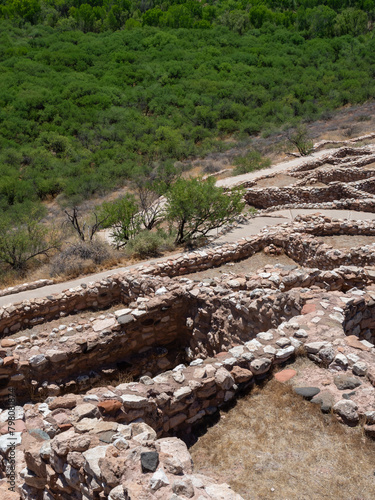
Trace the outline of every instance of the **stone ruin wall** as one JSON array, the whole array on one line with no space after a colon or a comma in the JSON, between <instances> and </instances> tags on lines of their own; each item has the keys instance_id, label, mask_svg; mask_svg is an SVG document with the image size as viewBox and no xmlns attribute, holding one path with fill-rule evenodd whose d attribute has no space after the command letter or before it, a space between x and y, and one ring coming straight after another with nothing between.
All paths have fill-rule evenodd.
<instances>
[{"instance_id":1,"label":"stone ruin wall","mask_svg":"<svg viewBox=\"0 0 375 500\"><path fill-rule=\"evenodd\" d=\"M38 348L38 354L34 354L33 345L26 336L16 340L4 340L2 344L3 363L0 369L1 390L0 395L6 397L9 386L15 387L20 400L29 398L33 387L46 386L45 395L55 395L56 390L81 390L97 382L97 378L104 379L107 372L109 376L118 368L117 363L125 361L134 376L139 376L146 372L154 375L172 365L177 353L183 353L186 348L195 354L212 355L228 347L233 341L242 342L254 337L258 332L276 326L298 312L301 307L293 292L279 293L271 297L261 297L252 300L250 290L258 285L242 279L240 287L248 294L248 303L244 304L239 316L233 297L215 297L213 288L208 295L200 294L198 289L176 283L167 278L152 280L153 294L139 296L139 305L116 311L114 317L98 322L91 328L69 334L59 348L47 347L57 339L56 333L51 333L44 343L43 352ZM221 289L221 294L232 294L231 287ZM232 324L224 319L232 316ZM18 343L23 348L13 349ZM149 277L141 280L150 283ZM229 329L235 330L229 335Z\"/></svg>"},{"instance_id":2,"label":"stone ruin wall","mask_svg":"<svg viewBox=\"0 0 375 500\"><path fill-rule=\"evenodd\" d=\"M193 474L187 448L176 436L188 439L196 425L201 425L280 364L294 358L299 350L321 366L352 372L357 384L368 392L375 383L373 364L375 312L375 274L371 269L339 264L352 262L350 254L332 249L315 239L321 235L340 234L375 235L374 222L333 221L324 217L302 217L292 225L287 224L236 244L194 253L163 263L140 267L135 275L116 275L98 283L68 291L60 295L4 309L8 328L11 316L26 327L34 316L39 319L44 309L52 320L56 313L48 307L62 303L65 312L118 304L120 309L60 338L52 333L44 340L2 339L0 377L4 397L10 384L21 398L30 399L30 388L39 387L45 403L25 404L21 421L29 432L18 434L17 460L24 467L19 471L21 498L40 500L94 499L135 500L151 492L157 498L174 498L180 494L193 499L219 499L221 492L227 491L230 499L241 499L225 485L218 485L207 478ZM229 276L197 283L177 276L245 257L271 246L284 251L296 259L328 266L332 270L275 268L268 272L243 276ZM361 401L341 400L332 401L332 411L345 423L356 426L362 421L369 436L375 435L375 415ZM125 361L137 368L136 381L106 385L118 368L116 361ZM355 250L362 264L374 261L368 246ZM1 469L5 467L8 450L6 443L0 436ZM336 340L332 342L331 332L335 332Z\"/></svg>"},{"instance_id":3,"label":"stone ruin wall","mask_svg":"<svg viewBox=\"0 0 375 500\"><path fill-rule=\"evenodd\" d=\"M220 496L205 496L206 493L224 491L226 484L215 490L215 485L204 486L207 479L194 477L186 448L173 436L189 436L194 430L194 425L200 424L249 388L254 382L267 376L274 367L295 357L297 349L303 348L309 357L318 364L338 370L351 370L364 388L375 384L375 373L369 360L372 359L371 344L361 343L358 336L352 336L348 345L362 349L361 356L336 347L327 340L333 321L338 332L354 315L366 320L366 308L374 303L375 292L357 294L356 289L344 295L340 290L329 293L310 283L309 288L293 289L299 307L290 318L277 325L250 338L246 330L238 345L235 335L229 335L225 350L210 356L196 357L188 366L180 365L153 377L143 376L140 381L120 384L115 387L96 387L80 395L71 394L47 399L45 404L24 405L25 421L31 431L25 435L23 459L26 467L21 472L24 483L21 489L22 499L51 500L116 498L118 490L122 500L139 498L136 491L157 490L162 487L171 493L189 491L188 499L203 493L202 498L220 499ZM373 435L375 426L375 413L351 401L341 400L332 405L333 412L347 425L357 425L362 417L366 433ZM230 331L235 333L234 322L247 315L243 308L250 305L243 297L244 290L234 292L229 290L228 298L232 301L234 316ZM153 453L154 459L163 464L164 475L159 470L149 479L156 468L143 470L143 466L148 464L144 453ZM191 294L206 300L212 290L209 285L198 288L192 283ZM131 482L131 470L136 466L138 484L143 480L151 481L138 490ZM233 290L244 288L241 278L233 278L226 283ZM173 454L181 458L182 448L185 464L170 462ZM164 445L167 441L171 447L166 455ZM272 271L271 276L264 278L259 274L259 281L276 275ZM310 324L315 324L316 332L310 330ZM241 498L231 493L230 499ZM222 316L229 317L226 308ZM196 328L188 321L190 330ZM269 296L275 300L276 296L274 292Z\"/></svg>"},{"instance_id":4,"label":"stone ruin wall","mask_svg":"<svg viewBox=\"0 0 375 500\"><path fill-rule=\"evenodd\" d=\"M192 253L164 262L152 265L143 265L138 268L138 276L180 276L218 266L228 262L244 259L272 245L281 248L286 255L301 265L323 269L333 269L342 265L372 266L375 262L375 254L366 247L356 249L349 253L334 249L316 239L320 236L343 234L375 236L375 228L371 222L328 222L318 217L315 221L308 219L308 223L296 221L292 224L284 224L256 236L243 239L236 243ZM124 275L114 275L99 282L80 286L55 295L23 302L18 304L11 304L0 309L0 333L4 336L55 318L62 312L66 314L89 309L105 308L116 303L129 304L135 296L150 291L150 281L127 280Z\"/></svg>"},{"instance_id":5,"label":"stone ruin wall","mask_svg":"<svg viewBox=\"0 0 375 500\"><path fill-rule=\"evenodd\" d=\"M17 285L0 290L0 297L19 293L24 291L31 290L54 284L56 280L52 279L40 279L33 282L30 282L19 285Z\"/></svg>"},{"instance_id":6,"label":"stone ruin wall","mask_svg":"<svg viewBox=\"0 0 375 500\"><path fill-rule=\"evenodd\" d=\"M298 208L311 204L325 208L333 208L322 205L331 203L336 205L340 200L346 201L351 200L361 206L362 202L366 206L371 201L375 192L374 169L365 169L361 168L375 162L375 156L373 147L366 147L358 149L343 147L321 158L308 160L301 165L286 172L290 176L296 177L296 182L284 187L278 187L256 188L256 181L244 182L243 187L247 189L245 199L248 204L260 209ZM279 174L274 173L258 178L257 181L272 178ZM325 182L328 186L320 187L313 185L318 182Z\"/></svg>"},{"instance_id":7,"label":"stone ruin wall","mask_svg":"<svg viewBox=\"0 0 375 500\"><path fill-rule=\"evenodd\" d=\"M314 203L318 204L335 201L344 198L355 199L359 200L369 198L369 193L373 193L375 188L375 179L363 181L359 181L351 183L332 182L326 187L300 187L295 185L286 187L248 188L245 194L245 201L250 205L260 209L273 207L274 210L276 206L282 205L300 203Z\"/></svg>"}]
</instances>

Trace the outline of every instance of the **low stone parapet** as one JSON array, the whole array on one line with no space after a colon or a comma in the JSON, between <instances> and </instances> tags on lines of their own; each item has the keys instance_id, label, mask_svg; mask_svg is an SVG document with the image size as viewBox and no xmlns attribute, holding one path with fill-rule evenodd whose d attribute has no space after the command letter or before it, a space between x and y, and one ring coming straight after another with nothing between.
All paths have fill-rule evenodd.
<instances>
[{"instance_id":1,"label":"low stone parapet","mask_svg":"<svg viewBox=\"0 0 375 500\"><path fill-rule=\"evenodd\" d=\"M41 279L36 281L17 285L0 290L0 297L1 297L18 293L29 290L32 290L46 286L54 284L54 280L52 279Z\"/></svg>"}]
</instances>

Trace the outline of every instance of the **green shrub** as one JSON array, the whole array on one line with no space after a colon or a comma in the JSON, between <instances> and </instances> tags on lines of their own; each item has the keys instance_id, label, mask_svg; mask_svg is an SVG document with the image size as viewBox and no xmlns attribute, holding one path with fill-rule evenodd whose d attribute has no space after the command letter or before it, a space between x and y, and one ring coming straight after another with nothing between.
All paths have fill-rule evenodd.
<instances>
[{"instance_id":1,"label":"green shrub","mask_svg":"<svg viewBox=\"0 0 375 500\"><path fill-rule=\"evenodd\" d=\"M233 163L236 165L234 172L235 175L239 175L258 170L269 167L271 163L270 159L264 157L257 151L254 150L249 152L244 156L239 156L235 158Z\"/></svg>"},{"instance_id":2,"label":"green shrub","mask_svg":"<svg viewBox=\"0 0 375 500\"><path fill-rule=\"evenodd\" d=\"M158 232L144 231L140 232L135 238L127 243L126 250L126 254L129 256L137 256L141 258L152 257L158 256L163 251L173 250L174 246L173 241L175 236L164 231L160 230Z\"/></svg>"}]
</instances>

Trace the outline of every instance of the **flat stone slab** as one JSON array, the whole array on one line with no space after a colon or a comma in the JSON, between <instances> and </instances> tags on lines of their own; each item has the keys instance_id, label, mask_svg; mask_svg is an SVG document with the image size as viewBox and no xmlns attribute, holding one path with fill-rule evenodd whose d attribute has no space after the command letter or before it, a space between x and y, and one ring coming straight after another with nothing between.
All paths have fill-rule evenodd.
<instances>
[{"instance_id":1,"label":"flat stone slab","mask_svg":"<svg viewBox=\"0 0 375 500\"><path fill-rule=\"evenodd\" d=\"M316 387L298 387L293 390L299 395L300 395L305 398L305 399L310 400L320 392L320 389Z\"/></svg>"},{"instance_id":2,"label":"flat stone slab","mask_svg":"<svg viewBox=\"0 0 375 500\"><path fill-rule=\"evenodd\" d=\"M274 377L277 381L282 382L286 382L293 378L293 377L297 375L297 371L293 369L285 369L275 374Z\"/></svg>"},{"instance_id":3,"label":"flat stone slab","mask_svg":"<svg viewBox=\"0 0 375 500\"><path fill-rule=\"evenodd\" d=\"M99 439L101 442L110 443L112 442L112 438L115 433L115 431L106 431L99 434Z\"/></svg>"},{"instance_id":4,"label":"flat stone slab","mask_svg":"<svg viewBox=\"0 0 375 500\"><path fill-rule=\"evenodd\" d=\"M98 332L110 327L113 326L116 322L115 318L109 318L102 320L98 320L94 321L93 326L93 328L94 332Z\"/></svg>"},{"instance_id":5,"label":"flat stone slab","mask_svg":"<svg viewBox=\"0 0 375 500\"><path fill-rule=\"evenodd\" d=\"M353 335L346 336L346 339L345 339L348 346L364 351L370 351L370 347L368 347L362 344L357 337Z\"/></svg>"}]
</instances>

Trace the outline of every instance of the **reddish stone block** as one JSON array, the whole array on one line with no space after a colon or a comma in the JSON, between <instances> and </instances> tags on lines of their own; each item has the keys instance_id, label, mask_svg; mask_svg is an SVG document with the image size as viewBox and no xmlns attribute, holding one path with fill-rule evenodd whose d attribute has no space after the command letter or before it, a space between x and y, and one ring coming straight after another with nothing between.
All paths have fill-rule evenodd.
<instances>
[{"instance_id":1,"label":"reddish stone block","mask_svg":"<svg viewBox=\"0 0 375 500\"><path fill-rule=\"evenodd\" d=\"M120 401L116 400L105 400L107 401L100 402L97 406L101 413L116 413L122 407L122 403Z\"/></svg>"},{"instance_id":2,"label":"reddish stone block","mask_svg":"<svg viewBox=\"0 0 375 500\"><path fill-rule=\"evenodd\" d=\"M308 303L304 305L302 309L301 314L305 315L316 311L316 304L312 303Z\"/></svg>"},{"instance_id":3,"label":"reddish stone block","mask_svg":"<svg viewBox=\"0 0 375 500\"><path fill-rule=\"evenodd\" d=\"M282 383L286 382L291 379L296 375L297 375L297 371L293 369L286 369L279 372L274 375L275 379Z\"/></svg>"}]
</instances>

